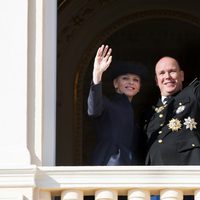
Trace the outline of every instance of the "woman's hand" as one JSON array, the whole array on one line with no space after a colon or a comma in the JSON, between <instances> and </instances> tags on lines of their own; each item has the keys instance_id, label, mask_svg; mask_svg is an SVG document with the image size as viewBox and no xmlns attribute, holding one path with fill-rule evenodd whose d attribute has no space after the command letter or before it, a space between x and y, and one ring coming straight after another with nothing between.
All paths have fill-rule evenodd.
<instances>
[{"instance_id":1,"label":"woman's hand","mask_svg":"<svg viewBox=\"0 0 200 200\"><path fill-rule=\"evenodd\" d=\"M103 72L109 67L112 60L112 56L111 55L112 50L107 44L106 46L102 45L98 50L96 55L94 63L93 76L93 80L94 84L98 84L101 81Z\"/></svg>"}]
</instances>

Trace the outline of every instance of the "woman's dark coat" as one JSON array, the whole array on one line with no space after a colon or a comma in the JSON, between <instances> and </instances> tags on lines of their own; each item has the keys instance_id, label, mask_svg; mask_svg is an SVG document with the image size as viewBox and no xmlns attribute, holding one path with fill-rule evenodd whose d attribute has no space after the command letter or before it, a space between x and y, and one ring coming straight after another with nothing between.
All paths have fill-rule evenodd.
<instances>
[{"instance_id":1,"label":"woman's dark coat","mask_svg":"<svg viewBox=\"0 0 200 200\"><path fill-rule=\"evenodd\" d=\"M93 154L92 165L107 165L108 162L111 156L116 154L120 152L120 165L135 165L140 163L137 152L138 150L139 130L138 127L134 121L134 114L132 105L126 96L122 94L118 94L111 100L102 95L102 83L95 85L91 85L90 91L88 99L88 113L94 120L95 125L97 137L97 143L96 148Z\"/></svg>"}]
</instances>

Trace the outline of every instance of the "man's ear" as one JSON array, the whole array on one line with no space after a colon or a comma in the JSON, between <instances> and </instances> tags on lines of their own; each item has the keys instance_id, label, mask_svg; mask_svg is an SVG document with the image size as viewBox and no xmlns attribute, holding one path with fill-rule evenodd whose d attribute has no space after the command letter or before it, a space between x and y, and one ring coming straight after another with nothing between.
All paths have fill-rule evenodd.
<instances>
[{"instance_id":1,"label":"man's ear","mask_svg":"<svg viewBox=\"0 0 200 200\"><path fill-rule=\"evenodd\" d=\"M181 70L181 80L184 81L184 72L185 71Z\"/></svg>"}]
</instances>

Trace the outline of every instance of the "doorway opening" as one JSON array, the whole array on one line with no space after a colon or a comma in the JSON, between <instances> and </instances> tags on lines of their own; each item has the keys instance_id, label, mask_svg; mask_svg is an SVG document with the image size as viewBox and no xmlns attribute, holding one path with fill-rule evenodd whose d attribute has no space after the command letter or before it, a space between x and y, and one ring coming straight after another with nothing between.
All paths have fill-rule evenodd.
<instances>
[{"instance_id":1,"label":"doorway opening","mask_svg":"<svg viewBox=\"0 0 200 200\"><path fill-rule=\"evenodd\" d=\"M185 72L185 79L184 84L186 85L194 79L195 77L200 75L200 58L198 54L200 45L200 25L196 25L182 20L169 17L159 17L151 18L147 18L127 24L115 31L103 40L97 42L100 44L107 44L113 48L113 60L132 60L141 62L148 67L148 77L144 82L140 93L136 99L138 119L144 108L154 103L159 96L159 93L154 80L154 67L159 58L163 56L171 56L177 59ZM59 67L65 67L64 73L60 73L58 68L57 96L61 101L61 103L58 99L57 112L57 152L56 150L57 165L89 165L89 161L95 145L95 134L90 120L87 114L87 97L91 80L92 69L94 56L98 47L96 43L96 49L91 48L91 55L85 63L84 69L79 70L78 64L73 76L67 80L66 79L65 73L71 73L71 68L67 67L67 63L61 63ZM112 95L112 88L108 76L106 74L103 78L103 90L106 95ZM62 108L62 103L70 104L74 109L70 111ZM66 84L74 82L73 89L69 88L70 92L65 92L67 89ZM67 123L73 118L73 128L69 130L68 126L72 125ZM76 59L77 55L75 55L69 59ZM91 36L91 41L94 39ZM84 65L82 62L81 67Z\"/></svg>"}]
</instances>

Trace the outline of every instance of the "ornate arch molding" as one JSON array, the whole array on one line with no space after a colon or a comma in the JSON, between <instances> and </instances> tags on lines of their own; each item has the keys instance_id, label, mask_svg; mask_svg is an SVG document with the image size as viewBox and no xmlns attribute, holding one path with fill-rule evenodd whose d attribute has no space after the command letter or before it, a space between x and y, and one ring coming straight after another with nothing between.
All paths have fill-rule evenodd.
<instances>
[{"instance_id":1,"label":"ornate arch molding","mask_svg":"<svg viewBox=\"0 0 200 200\"><path fill-rule=\"evenodd\" d=\"M200 17L194 16L191 14L185 12L173 10L162 9L160 10L150 10L138 12L126 16L113 23L104 29L92 40L81 59L78 66L74 84L74 109L75 113L74 126L75 130L76 146L74 150L75 154L75 164L79 166L82 162L82 152L83 130L82 126L83 118L83 104L82 106L83 98L83 92L84 80L89 63L94 53L99 45L114 33L120 29L132 23L135 23L139 21L158 18L160 19L164 18L173 19L189 23L190 24L196 26L200 28Z\"/></svg>"}]
</instances>

